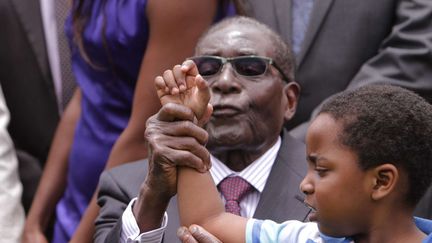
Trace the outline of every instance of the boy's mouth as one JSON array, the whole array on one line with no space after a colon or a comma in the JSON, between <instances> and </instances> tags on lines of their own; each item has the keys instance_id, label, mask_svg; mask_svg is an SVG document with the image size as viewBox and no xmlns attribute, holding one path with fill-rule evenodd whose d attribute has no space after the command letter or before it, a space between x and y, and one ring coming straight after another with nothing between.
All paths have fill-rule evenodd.
<instances>
[{"instance_id":1,"label":"boy's mouth","mask_svg":"<svg viewBox=\"0 0 432 243\"><path fill-rule=\"evenodd\" d=\"M307 200L297 195L296 194L296 199L303 203L304 205L310 209L310 211L308 215L308 220L312 222L317 220L317 216L316 214L317 210L316 209L311 203L307 202Z\"/></svg>"},{"instance_id":2,"label":"boy's mouth","mask_svg":"<svg viewBox=\"0 0 432 243\"><path fill-rule=\"evenodd\" d=\"M309 203L305 200L304 203L311 211L309 212L308 217L309 221L313 222L317 221L317 211L315 207L314 207Z\"/></svg>"},{"instance_id":3,"label":"boy's mouth","mask_svg":"<svg viewBox=\"0 0 432 243\"><path fill-rule=\"evenodd\" d=\"M304 204L310 209L311 209L312 212L316 212L316 210L312 205L305 201L304 200Z\"/></svg>"}]
</instances>

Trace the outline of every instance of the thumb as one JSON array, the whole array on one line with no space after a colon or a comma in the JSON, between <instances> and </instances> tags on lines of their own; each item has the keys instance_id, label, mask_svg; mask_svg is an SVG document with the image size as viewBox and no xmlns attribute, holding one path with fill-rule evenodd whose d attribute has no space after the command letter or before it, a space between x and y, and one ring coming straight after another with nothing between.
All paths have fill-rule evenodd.
<instances>
[{"instance_id":1,"label":"thumb","mask_svg":"<svg viewBox=\"0 0 432 243\"><path fill-rule=\"evenodd\" d=\"M197 225L191 225L189 228L189 230L193 237L200 243L223 243L213 235L208 232L203 228Z\"/></svg>"},{"instance_id":2,"label":"thumb","mask_svg":"<svg viewBox=\"0 0 432 243\"><path fill-rule=\"evenodd\" d=\"M198 122L198 126L203 127L209 120L213 111L213 107L212 105L208 103L207 108L205 112L202 116L201 118Z\"/></svg>"},{"instance_id":3,"label":"thumb","mask_svg":"<svg viewBox=\"0 0 432 243\"><path fill-rule=\"evenodd\" d=\"M198 119L200 120L202 119L204 115L208 115L208 104L210 100L211 94L210 95L210 90L207 83L202 77L201 75L197 75L195 78L196 87L194 96L193 97L194 101L192 102L197 105L193 107L194 112Z\"/></svg>"}]
</instances>

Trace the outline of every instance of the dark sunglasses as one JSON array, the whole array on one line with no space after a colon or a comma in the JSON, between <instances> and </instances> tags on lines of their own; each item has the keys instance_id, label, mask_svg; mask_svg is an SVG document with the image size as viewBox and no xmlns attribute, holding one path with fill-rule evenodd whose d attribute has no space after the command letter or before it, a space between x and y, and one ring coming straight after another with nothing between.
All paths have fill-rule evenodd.
<instances>
[{"instance_id":1,"label":"dark sunglasses","mask_svg":"<svg viewBox=\"0 0 432 243\"><path fill-rule=\"evenodd\" d=\"M188 60L192 60L197 66L199 73L203 76L212 76L218 74L226 63L230 63L237 74L244 76L249 77L259 76L265 74L269 66L269 65L273 65L280 73L285 81L289 82L289 80L281 69L276 64L271 58L258 56L242 56L227 58L222 57L218 56L197 56L186 59Z\"/></svg>"}]
</instances>

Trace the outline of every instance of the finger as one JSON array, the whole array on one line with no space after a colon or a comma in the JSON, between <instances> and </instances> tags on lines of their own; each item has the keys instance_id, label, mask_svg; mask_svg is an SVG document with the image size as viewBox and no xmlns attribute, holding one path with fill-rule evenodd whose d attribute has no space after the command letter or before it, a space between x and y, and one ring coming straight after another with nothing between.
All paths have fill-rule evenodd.
<instances>
[{"instance_id":1,"label":"finger","mask_svg":"<svg viewBox=\"0 0 432 243\"><path fill-rule=\"evenodd\" d=\"M156 115L156 119L160 121L170 122L171 121L181 120L194 121L194 117L195 115L193 111L188 107L180 104L171 103L167 103L162 106L162 107Z\"/></svg>"},{"instance_id":2,"label":"finger","mask_svg":"<svg viewBox=\"0 0 432 243\"><path fill-rule=\"evenodd\" d=\"M152 135L153 134L159 135L161 134L174 137L192 137L196 139L201 145L205 145L208 140L208 134L206 130L194 123L194 115L192 111L188 108L180 105L169 103L161 108L159 112L148 119L146 125L146 134ZM175 106L179 106L177 107L185 110L181 112L180 109L175 109L175 112L179 112L178 114L173 114L174 112L167 112L167 110Z\"/></svg>"},{"instance_id":3,"label":"finger","mask_svg":"<svg viewBox=\"0 0 432 243\"><path fill-rule=\"evenodd\" d=\"M206 147L198 142L197 140L191 137L185 137L181 140L182 144L177 143L169 148L177 150L185 151L191 153L191 155L185 153L183 156L185 157L190 155L191 159L185 159L187 158L182 159L174 160L178 166L185 166L193 168L201 172L205 172L209 170L211 166L210 158L210 154Z\"/></svg>"},{"instance_id":4,"label":"finger","mask_svg":"<svg viewBox=\"0 0 432 243\"><path fill-rule=\"evenodd\" d=\"M173 74L178 87L181 93L182 92L186 90L186 80L185 82L186 73L182 71L181 66L179 65L175 65L173 68Z\"/></svg>"},{"instance_id":5,"label":"finger","mask_svg":"<svg viewBox=\"0 0 432 243\"><path fill-rule=\"evenodd\" d=\"M150 147L152 151L152 157L156 161L160 161L161 164L165 164L164 168L169 168L175 166L183 166L187 167L192 168L202 173L206 172L208 169L208 165L200 158L191 152L186 150L180 150L171 148L166 146L166 144L162 144L150 143Z\"/></svg>"},{"instance_id":6,"label":"finger","mask_svg":"<svg viewBox=\"0 0 432 243\"><path fill-rule=\"evenodd\" d=\"M164 134L151 133L151 131L146 131L146 137L148 142L152 149L154 155L156 154L160 154L160 157L163 157L170 161L175 165L186 166L197 169L198 171L203 172L207 171L211 167L210 160L210 154L206 147L205 148L205 143L190 135L192 133L189 133L185 136L177 135L173 136L169 134L169 128L168 131L164 131ZM207 133L202 129L200 130L204 131L205 139L207 139Z\"/></svg>"},{"instance_id":7,"label":"finger","mask_svg":"<svg viewBox=\"0 0 432 243\"><path fill-rule=\"evenodd\" d=\"M195 78L195 82L197 89L195 89L195 93L193 97L194 101L192 102L199 105L193 106L197 108L193 109L199 121L200 120L201 120L203 116L207 111L209 102L211 97L210 90L207 83L202 77L201 75L197 75Z\"/></svg>"},{"instance_id":8,"label":"finger","mask_svg":"<svg viewBox=\"0 0 432 243\"><path fill-rule=\"evenodd\" d=\"M205 81L201 75L197 75L195 78L195 83L198 89L198 94L199 102L208 103L210 99L211 95L210 92L210 88L208 87L208 83Z\"/></svg>"},{"instance_id":9,"label":"finger","mask_svg":"<svg viewBox=\"0 0 432 243\"><path fill-rule=\"evenodd\" d=\"M208 103L206 111L198 122L198 126L202 127L206 124L207 124L211 117L211 115L213 111L213 107L210 103L209 105Z\"/></svg>"},{"instance_id":10,"label":"finger","mask_svg":"<svg viewBox=\"0 0 432 243\"><path fill-rule=\"evenodd\" d=\"M197 75L196 76L196 84L198 88L199 89L201 90L208 89L208 82L199 74Z\"/></svg>"},{"instance_id":11,"label":"finger","mask_svg":"<svg viewBox=\"0 0 432 243\"><path fill-rule=\"evenodd\" d=\"M182 71L184 72L188 75L195 76L199 74L198 69L195 63L191 60L187 60L185 61L184 61L181 67Z\"/></svg>"},{"instance_id":12,"label":"finger","mask_svg":"<svg viewBox=\"0 0 432 243\"><path fill-rule=\"evenodd\" d=\"M170 91L170 94L175 95L179 93L179 89L178 87L172 70L165 70L163 74L163 78Z\"/></svg>"},{"instance_id":13,"label":"finger","mask_svg":"<svg viewBox=\"0 0 432 243\"><path fill-rule=\"evenodd\" d=\"M157 76L155 79L155 85L157 93L157 94L160 100L163 96L167 95L171 94L170 93L169 87L166 85L165 81L161 76Z\"/></svg>"},{"instance_id":14,"label":"finger","mask_svg":"<svg viewBox=\"0 0 432 243\"><path fill-rule=\"evenodd\" d=\"M217 239L217 238L208 232L203 228L197 225L192 225L189 227L189 231L196 240L200 243L221 243L221 241Z\"/></svg>"},{"instance_id":15,"label":"finger","mask_svg":"<svg viewBox=\"0 0 432 243\"><path fill-rule=\"evenodd\" d=\"M172 122L164 122L164 124L159 124L164 127L164 133L167 135L175 137L190 137L195 139L200 145L204 145L207 143L208 139L208 132L204 129L193 122L191 121L176 121Z\"/></svg>"},{"instance_id":16,"label":"finger","mask_svg":"<svg viewBox=\"0 0 432 243\"><path fill-rule=\"evenodd\" d=\"M196 87L196 83L195 78L197 76L187 75L186 78L186 83L187 89L190 89L194 87L195 85Z\"/></svg>"},{"instance_id":17,"label":"finger","mask_svg":"<svg viewBox=\"0 0 432 243\"><path fill-rule=\"evenodd\" d=\"M193 237L190 233L186 227L180 227L177 231L177 235L179 239L182 243L198 243Z\"/></svg>"}]
</instances>

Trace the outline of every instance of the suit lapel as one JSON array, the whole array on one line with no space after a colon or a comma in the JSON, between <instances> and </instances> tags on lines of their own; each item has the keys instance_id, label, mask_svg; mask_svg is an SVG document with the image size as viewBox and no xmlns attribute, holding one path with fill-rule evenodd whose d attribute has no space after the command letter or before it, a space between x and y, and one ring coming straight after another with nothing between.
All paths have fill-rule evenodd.
<instances>
[{"instance_id":1,"label":"suit lapel","mask_svg":"<svg viewBox=\"0 0 432 243\"><path fill-rule=\"evenodd\" d=\"M334 0L315 0L313 9L310 17L309 26L305 34L305 38L304 38L300 52L297 59L297 64L299 68L304 58L312 44L316 35L325 19L330 8Z\"/></svg>"},{"instance_id":2,"label":"suit lapel","mask_svg":"<svg viewBox=\"0 0 432 243\"><path fill-rule=\"evenodd\" d=\"M272 0L274 4L276 14L276 18L278 22L277 24L279 28L278 28L280 32L279 34L289 43L291 43L291 38L290 38L292 30L292 17L291 4L291 0Z\"/></svg>"},{"instance_id":3,"label":"suit lapel","mask_svg":"<svg viewBox=\"0 0 432 243\"><path fill-rule=\"evenodd\" d=\"M270 219L279 222L294 219L304 221L310 211L302 201L303 195L299 189L299 185L306 172L306 161L302 158L305 158L305 148L303 144L290 136L285 131L283 141L275 162L273 166L265 187L253 218L264 219Z\"/></svg>"},{"instance_id":4,"label":"suit lapel","mask_svg":"<svg viewBox=\"0 0 432 243\"><path fill-rule=\"evenodd\" d=\"M12 3L15 9L26 34L33 51L35 55L40 69L43 75L45 80L50 80L49 63L45 44L44 29L43 29L41 13L40 2L39 0L23 1L25 0L11 0Z\"/></svg>"}]
</instances>

